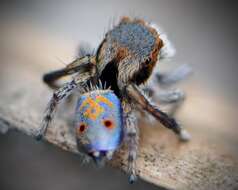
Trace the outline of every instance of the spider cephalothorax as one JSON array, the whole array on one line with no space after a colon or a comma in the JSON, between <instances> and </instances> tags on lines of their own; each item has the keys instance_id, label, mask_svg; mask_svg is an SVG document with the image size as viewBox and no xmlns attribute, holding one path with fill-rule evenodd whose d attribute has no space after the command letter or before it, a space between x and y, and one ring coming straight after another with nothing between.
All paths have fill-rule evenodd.
<instances>
[{"instance_id":1,"label":"spider cephalothorax","mask_svg":"<svg viewBox=\"0 0 238 190\"><path fill-rule=\"evenodd\" d=\"M139 137L138 133L137 120L135 113L138 109L142 112L146 112L153 116L165 126L173 131L179 136L181 140L188 140L190 135L170 116L160 110L158 106L154 103L145 95L145 91L153 92L153 96L161 103L180 103L184 98L184 94L177 90L167 91L155 93L154 87L154 83L158 84L169 85L183 78L190 70L185 66L169 75L159 74L155 68L157 64L158 60L162 60L167 56L172 55L174 51L170 51L170 45L165 34L161 34L154 24L150 24L140 19L131 19L127 17L123 17L119 24L106 33L105 37L97 49L96 53L85 53L85 51L80 51L81 55L74 61L62 69L44 75L44 80L50 87L57 87L55 82L63 76L74 74L72 81L64 85L55 91L48 105L43 121L42 126L37 136L39 138L44 134L53 116L56 106L66 97L76 90L80 93L84 93L84 88L90 84L96 86L101 82L106 85L106 88L110 86L112 90L118 97L123 108L124 132L124 138L127 142L128 148L128 172L130 175L130 181L133 182L136 176L136 171L135 162L137 154ZM149 86L141 86L151 77Z\"/></svg>"}]
</instances>

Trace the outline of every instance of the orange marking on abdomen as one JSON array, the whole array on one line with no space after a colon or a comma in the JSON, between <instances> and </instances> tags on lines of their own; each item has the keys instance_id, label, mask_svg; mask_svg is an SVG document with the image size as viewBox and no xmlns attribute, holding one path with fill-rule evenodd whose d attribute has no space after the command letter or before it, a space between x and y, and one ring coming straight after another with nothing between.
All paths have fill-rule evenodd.
<instances>
[{"instance_id":1,"label":"orange marking on abdomen","mask_svg":"<svg viewBox=\"0 0 238 190\"><path fill-rule=\"evenodd\" d=\"M96 100L97 103L102 102L106 104L110 107L113 107L113 103L108 100L108 99L102 96L98 96L97 95Z\"/></svg>"},{"instance_id":2,"label":"orange marking on abdomen","mask_svg":"<svg viewBox=\"0 0 238 190\"><path fill-rule=\"evenodd\" d=\"M89 118L93 120L96 120L99 115L104 111L103 107L102 107L90 97L89 97L84 101L83 102L79 109L81 110L88 104L89 106L87 110L83 113L85 117Z\"/></svg>"}]
</instances>

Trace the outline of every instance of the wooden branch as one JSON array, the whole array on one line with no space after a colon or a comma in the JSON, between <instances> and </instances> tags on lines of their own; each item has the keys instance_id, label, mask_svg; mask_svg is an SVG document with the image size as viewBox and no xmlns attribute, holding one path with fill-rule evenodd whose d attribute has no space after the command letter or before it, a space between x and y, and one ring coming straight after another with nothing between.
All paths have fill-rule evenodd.
<instances>
[{"instance_id":1,"label":"wooden branch","mask_svg":"<svg viewBox=\"0 0 238 190\"><path fill-rule=\"evenodd\" d=\"M236 136L233 131L238 131L230 121L230 117L227 113L232 113L233 110L229 106L227 102L204 93L205 88L201 89L194 83L186 88L188 92L188 99L186 103L178 116L181 123L189 130L193 137L191 142L183 144L179 142L174 134L158 124L158 126L150 127L148 123L141 121L140 123L141 135L139 157L137 161L137 170L141 178L155 184L173 189L238 189L238 170L236 145L238 145ZM16 55L12 59L10 54L8 58L3 59L0 71L0 125L5 127L4 132L8 127L11 129L16 129L26 134L31 136L39 127L43 112L52 92L45 86L41 80L42 74L50 69L44 65L42 59L33 54L28 60L20 55ZM49 130L46 136L45 140L69 152L78 153L74 136L66 121L62 117L58 117ZM126 159L126 149L123 147L114 157L113 161L108 164L126 171L127 162ZM219 102L219 107L216 103Z\"/></svg>"}]
</instances>

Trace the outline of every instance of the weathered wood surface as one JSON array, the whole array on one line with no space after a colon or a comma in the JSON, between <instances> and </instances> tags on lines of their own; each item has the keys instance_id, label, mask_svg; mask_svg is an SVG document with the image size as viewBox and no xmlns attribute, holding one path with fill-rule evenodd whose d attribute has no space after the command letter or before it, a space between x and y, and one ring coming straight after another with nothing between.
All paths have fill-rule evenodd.
<instances>
[{"instance_id":1,"label":"weathered wood surface","mask_svg":"<svg viewBox=\"0 0 238 190\"><path fill-rule=\"evenodd\" d=\"M179 120L190 132L193 138L190 143L180 143L174 134L157 124L157 126L151 127L145 122L140 122L141 135L139 157L137 163L137 168L140 177L152 183L173 189L238 189L238 170L236 145L238 145L237 134L237 130L234 121L235 115L231 115L233 108L229 103L207 91L206 87L200 87L196 85L196 81L192 81L184 87L188 93L188 99L182 109L178 116ZM61 55L61 48L49 46L51 41L42 36L42 40L34 41L28 36L24 43L20 43L15 39L8 39L13 44L17 44L18 51L3 51L0 66L0 118L1 126L8 126L13 129L16 129L28 135L32 135L39 127L44 109L50 97L52 91L42 83L41 78L42 74L47 71L61 65L54 65L45 57L49 56L54 50ZM70 152L77 153L75 139L63 117L57 117L46 136L46 140L53 144ZM114 157L113 161L109 164L119 168L126 169L126 153L124 147ZM68 112L66 108L59 112Z\"/></svg>"}]
</instances>

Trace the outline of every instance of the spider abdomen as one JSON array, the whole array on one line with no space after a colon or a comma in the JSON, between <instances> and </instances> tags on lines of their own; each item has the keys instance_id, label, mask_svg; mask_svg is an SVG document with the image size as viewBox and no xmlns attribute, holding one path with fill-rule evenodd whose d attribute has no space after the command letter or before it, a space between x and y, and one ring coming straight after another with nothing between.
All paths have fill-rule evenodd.
<instances>
[{"instance_id":1,"label":"spider abdomen","mask_svg":"<svg viewBox=\"0 0 238 190\"><path fill-rule=\"evenodd\" d=\"M113 89L120 89L118 82L123 83L120 86L124 86L131 82L135 82L136 84L140 84L144 82L148 79L152 72L154 66L157 60L158 55L160 50L163 45L162 41L159 37L157 30L142 20L134 19L130 19L126 17L122 19L120 23L106 34L105 38L99 47L97 53L97 66L99 75L101 80L104 81L107 77L103 76L107 73L107 75L111 73L118 73L117 77L110 80L106 80L107 84L112 86ZM113 67L108 67L109 64L113 64ZM107 72L106 70L110 68Z\"/></svg>"},{"instance_id":2,"label":"spider abdomen","mask_svg":"<svg viewBox=\"0 0 238 190\"><path fill-rule=\"evenodd\" d=\"M144 57L148 57L153 49L154 45L156 39L146 26L139 23L124 23L119 25L112 30L107 34L107 39L112 43L117 43L118 48L119 47L126 48L129 52L140 59L144 59Z\"/></svg>"}]
</instances>

